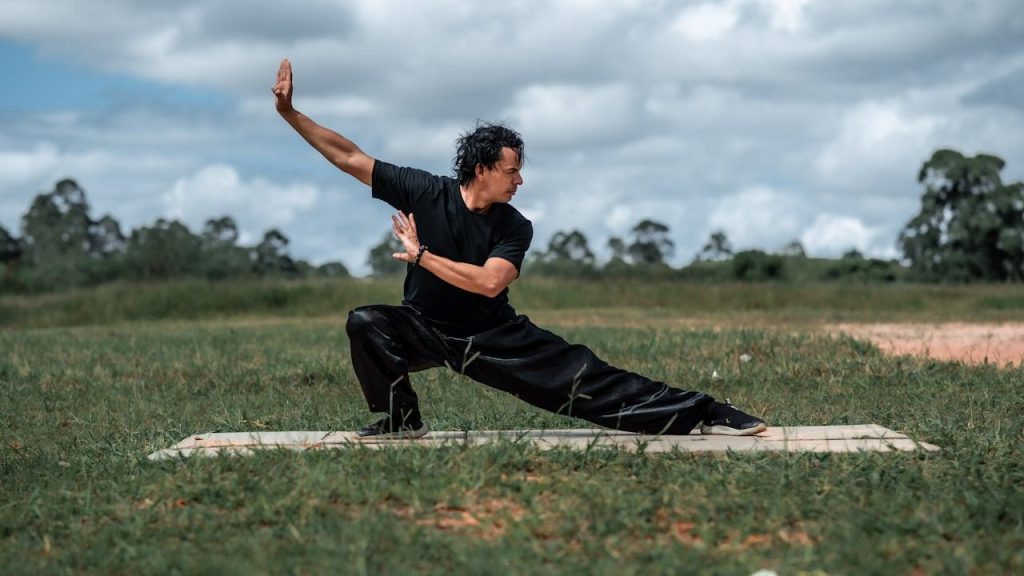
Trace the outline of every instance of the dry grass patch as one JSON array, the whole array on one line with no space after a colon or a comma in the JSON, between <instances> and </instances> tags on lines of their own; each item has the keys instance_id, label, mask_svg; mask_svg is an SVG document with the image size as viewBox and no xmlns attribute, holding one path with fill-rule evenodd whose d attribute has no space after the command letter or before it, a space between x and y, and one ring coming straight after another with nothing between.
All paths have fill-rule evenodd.
<instances>
[{"instance_id":1,"label":"dry grass patch","mask_svg":"<svg viewBox=\"0 0 1024 576\"><path fill-rule=\"evenodd\" d=\"M422 512L411 506L394 506L387 508L389 512L401 518L413 521L416 525L428 527L447 532L492 541L503 537L511 524L520 521L526 514L526 507L508 498L491 497L477 500L459 505L443 503L436 504L428 511Z\"/></svg>"}]
</instances>

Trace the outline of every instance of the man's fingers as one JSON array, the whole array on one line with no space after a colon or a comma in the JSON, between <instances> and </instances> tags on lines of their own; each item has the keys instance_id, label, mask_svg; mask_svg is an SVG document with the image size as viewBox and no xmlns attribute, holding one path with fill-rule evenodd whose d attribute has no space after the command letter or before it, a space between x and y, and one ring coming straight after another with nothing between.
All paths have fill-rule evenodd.
<instances>
[{"instance_id":1,"label":"man's fingers","mask_svg":"<svg viewBox=\"0 0 1024 576\"><path fill-rule=\"evenodd\" d=\"M289 60L285 57L282 61L277 72L275 85L272 88L273 94L278 97L286 97L288 93L289 87L291 80L291 68Z\"/></svg>"},{"instance_id":2,"label":"man's fingers","mask_svg":"<svg viewBox=\"0 0 1024 576\"><path fill-rule=\"evenodd\" d=\"M393 220L397 223L404 229L409 229L415 231L415 227L406 216L403 212L399 212L391 216Z\"/></svg>"},{"instance_id":3,"label":"man's fingers","mask_svg":"<svg viewBox=\"0 0 1024 576\"><path fill-rule=\"evenodd\" d=\"M283 94L287 91L283 84L292 82L292 73L290 61L286 58L282 60L282 61L277 72L275 85L273 90L275 94Z\"/></svg>"}]
</instances>

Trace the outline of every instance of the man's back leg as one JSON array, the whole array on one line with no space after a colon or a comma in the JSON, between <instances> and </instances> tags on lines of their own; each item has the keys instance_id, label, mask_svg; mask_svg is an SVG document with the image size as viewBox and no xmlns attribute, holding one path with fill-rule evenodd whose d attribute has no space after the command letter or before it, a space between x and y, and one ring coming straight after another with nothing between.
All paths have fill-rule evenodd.
<instances>
[{"instance_id":1,"label":"man's back leg","mask_svg":"<svg viewBox=\"0 0 1024 576\"><path fill-rule=\"evenodd\" d=\"M506 391L534 405L549 411L578 417L608 428L652 434L687 434L702 422L714 400L705 393L682 390L612 366L600 359L588 347L569 343L560 337L534 325L523 316L514 321L491 331L474 336L470 342L449 339L449 346L470 345L472 361L462 368L466 375L492 387Z\"/></svg>"}]
</instances>

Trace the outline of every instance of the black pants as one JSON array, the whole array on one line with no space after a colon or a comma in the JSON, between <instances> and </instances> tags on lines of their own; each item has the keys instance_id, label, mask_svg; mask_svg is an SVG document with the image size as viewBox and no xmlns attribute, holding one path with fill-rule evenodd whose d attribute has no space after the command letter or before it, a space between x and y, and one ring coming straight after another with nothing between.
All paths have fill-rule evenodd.
<instances>
[{"instance_id":1,"label":"black pants","mask_svg":"<svg viewBox=\"0 0 1024 576\"><path fill-rule=\"evenodd\" d=\"M349 313L346 329L350 339L353 366L371 411L397 415L418 411L418 400L409 380L409 373L442 366L446 366L488 386L510 393L533 405L552 412L581 418L605 427L641 433L687 434L700 422L712 398L704 393L684 391L614 367L601 360L588 347L569 343L560 337L535 325L524 316L491 330L465 338L447 336L431 326L412 307L375 305L358 308Z\"/></svg>"}]
</instances>

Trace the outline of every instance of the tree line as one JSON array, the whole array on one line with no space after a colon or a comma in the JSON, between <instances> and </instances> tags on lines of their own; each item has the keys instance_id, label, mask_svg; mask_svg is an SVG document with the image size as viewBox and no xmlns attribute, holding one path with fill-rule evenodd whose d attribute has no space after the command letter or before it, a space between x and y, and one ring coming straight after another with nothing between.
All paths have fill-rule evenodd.
<instances>
[{"instance_id":1,"label":"tree line","mask_svg":"<svg viewBox=\"0 0 1024 576\"><path fill-rule=\"evenodd\" d=\"M611 237L606 244L611 260L599 263L585 235L578 230L555 232L544 249L533 251L523 265L530 274L560 276L646 276L716 280L775 280L797 275L804 279L893 281L900 279L933 282L1020 282L1024 277L1024 183L1003 183L1000 174L1006 164L1001 158L983 153L969 158L956 151L945 149L936 151L919 170L918 182L924 186L920 211L904 226L897 239L903 261L871 259L852 249L840 258L809 268L804 248L796 239L774 254L759 250L735 251L724 231L714 231L690 264L676 270L667 263L676 250L667 225L647 218L634 225L627 237ZM161 218L124 234L118 222L108 214L94 221L84 190L73 179L63 179L51 191L37 195L22 218L20 238L0 226L0 291L36 292L90 286L115 279L160 280L183 277L219 279L269 276L293 278L349 276L349 272L341 261L316 266L288 255L289 239L277 229L269 229L255 246L239 245L239 227L229 215L209 219L197 234L180 221ZM389 232L380 243L371 248L366 260L374 276L401 274L406 266L390 257L402 247Z\"/></svg>"},{"instance_id":2,"label":"tree line","mask_svg":"<svg viewBox=\"0 0 1024 576\"><path fill-rule=\"evenodd\" d=\"M580 230L558 231L549 240L546 248L532 251L523 266L532 275L598 277L602 276L651 276L714 281L752 281L786 279L893 281L901 279L928 282L1020 282L1024 277L1024 183L1005 184L999 176L1006 164L1001 158L983 153L970 158L954 150L940 149L920 167L918 182L924 186L920 211L902 228L896 241L903 255L899 261L868 258L853 248L835 260L811 262L799 240L792 241L773 254L758 249L735 251L724 230L715 230L689 264L677 270L667 264L675 249L667 225L653 220L642 220L634 226L627 238L611 237L605 246L612 255L610 261L600 264L585 235ZM389 255L402 247L390 234L371 250L368 261L375 274L384 275L403 271L403 265L392 260Z\"/></svg>"},{"instance_id":3,"label":"tree line","mask_svg":"<svg viewBox=\"0 0 1024 576\"><path fill-rule=\"evenodd\" d=\"M320 276L346 276L350 273L341 262L330 262L317 267L288 255L289 239L277 229L266 230L260 242L252 246L239 245L239 227L230 216L209 219L198 234L178 220L160 218L150 225L132 229L126 236L117 220L108 215L93 220L85 191L72 179L63 179L49 192L38 194L20 220L21 236L17 238L0 225L0 261L3 267L0 277L0 291L38 292L90 286L117 279L146 280L164 280L183 277L197 277L217 280L229 278L274 276L297 277Z\"/></svg>"}]
</instances>

